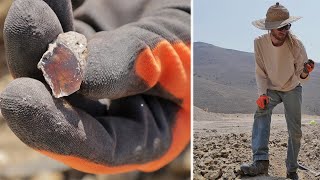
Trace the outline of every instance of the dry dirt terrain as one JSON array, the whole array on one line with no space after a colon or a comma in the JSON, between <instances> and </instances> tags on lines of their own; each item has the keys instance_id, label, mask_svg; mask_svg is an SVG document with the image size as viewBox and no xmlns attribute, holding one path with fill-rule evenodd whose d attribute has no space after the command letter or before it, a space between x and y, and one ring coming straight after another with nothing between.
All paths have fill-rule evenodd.
<instances>
[{"instance_id":1,"label":"dry dirt terrain","mask_svg":"<svg viewBox=\"0 0 320 180\"><path fill-rule=\"evenodd\" d=\"M252 158L251 153L251 131L253 120L253 114L223 114L207 112L194 106L194 136L193 149L194 159L193 163L194 167L193 172L195 180L214 179L254 179L258 180L279 179L285 179L286 170L285 165L285 161L287 145L287 130L284 115L280 114L275 114L272 116L271 133L269 146L270 150L270 161L269 176L249 177L241 176L240 169L240 165L246 162L250 162ZM302 120L302 125L303 135L301 148L299 156L299 162L317 172L320 172L320 116L303 115ZM316 177L310 172L298 170L299 178L305 180L315 180L320 179L320 176ZM315 125L309 124L313 119L316 123Z\"/></svg>"}]
</instances>

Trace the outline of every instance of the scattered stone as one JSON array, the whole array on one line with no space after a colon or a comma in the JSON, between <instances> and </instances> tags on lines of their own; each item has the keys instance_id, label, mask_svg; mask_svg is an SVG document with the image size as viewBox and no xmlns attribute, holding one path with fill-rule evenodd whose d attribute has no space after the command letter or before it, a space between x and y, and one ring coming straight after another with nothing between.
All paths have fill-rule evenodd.
<instances>
[{"instance_id":1,"label":"scattered stone","mask_svg":"<svg viewBox=\"0 0 320 180\"><path fill-rule=\"evenodd\" d=\"M204 177L207 179L213 180L216 179L220 178L222 174L221 170L216 170L214 171L210 171L206 174L205 175Z\"/></svg>"},{"instance_id":2,"label":"scattered stone","mask_svg":"<svg viewBox=\"0 0 320 180\"><path fill-rule=\"evenodd\" d=\"M280 146L287 147L287 143L285 142L284 142L280 144L282 145Z\"/></svg>"},{"instance_id":3,"label":"scattered stone","mask_svg":"<svg viewBox=\"0 0 320 180\"><path fill-rule=\"evenodd\" d=\"M252 161L251 138L251 131L244 133L235 133L223 134L219 133L211 134L207 133L200 128L200 129L196 131L198 137L194 137L194 144L197 148L197 150L193 151L194 155L194 163L193 174L199 174L193 178L196 179L216 179L217 175L219 180L237 179L245 178L240 169L240 165L244 163L249 163ZM277 127L271 129L270 144L270 163L269 175L276 178L269 178L274 179L285 177L285 161L287 150L288 135L286 131ZM320 127L312 126L308 126L304 131L299 157L299 161L318 172L320 172ZM304 171L299 171L299 176L303 179L314 179L313 176ZM257 178L258 179L266 179L265 175ZM206 124L206 126L211 127ZM208 146L210 144L213 146Z\"/></svg>"}]
</instances>

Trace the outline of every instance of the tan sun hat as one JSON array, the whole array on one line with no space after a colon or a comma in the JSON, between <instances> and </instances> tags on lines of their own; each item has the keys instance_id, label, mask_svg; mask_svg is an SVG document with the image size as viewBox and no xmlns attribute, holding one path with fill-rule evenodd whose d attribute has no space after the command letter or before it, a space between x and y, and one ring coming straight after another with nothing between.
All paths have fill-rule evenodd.
<instances>
[{"instance_id":1,"label":"tan sun hat","mask_svg":"<svg viewBox=\"0 0 320 180\"><path fill-rule=\"evenodd\" d=\"M297 16L290 16L289 13L288 9L286 8L282 5L277 2L276 4L271 6L268 10L266 14L266 18L258 20L252 22L253 25L258 28L264 30L268 30L280 28L290 23L294 22L298 20L303 17Z\"/></svg>"}]
</instances>

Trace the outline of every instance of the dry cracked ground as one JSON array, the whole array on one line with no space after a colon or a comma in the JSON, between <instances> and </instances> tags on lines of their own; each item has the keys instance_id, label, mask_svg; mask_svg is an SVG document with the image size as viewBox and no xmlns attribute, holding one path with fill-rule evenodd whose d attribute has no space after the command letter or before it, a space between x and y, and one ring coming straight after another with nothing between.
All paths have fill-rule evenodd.
<instances>
[{"instance_id":1,"label":"dry cracked ground","mask_svg":"<svg viewBox=\"0 0 320 180\"><path fill-rule=\"evenodd\" d=\"M280 179L285 179L286 170L285 165L285 161L287 145L287 130L284 115L280 114L275 114L272 116L271 133L269 146L270 152L270 161L269 176L249 177L241 176L240 169L240 165L251 161L251 131L253 120L253 114L220 114L207 112L194 106L194 119L193 166L193 176L195 180L216 179L254 179L259 180ZM299 162L305 166L316 172L320 172L320 116L315 116L303 115L302 120L302 125L303 135L301 148L299 156ZM320 176L316 177L312 172L302 170L298 170L299 178L305 180L319 180ZM309 122L313 120L317 123L315 125Z\"/></svg>"}]
</instances>

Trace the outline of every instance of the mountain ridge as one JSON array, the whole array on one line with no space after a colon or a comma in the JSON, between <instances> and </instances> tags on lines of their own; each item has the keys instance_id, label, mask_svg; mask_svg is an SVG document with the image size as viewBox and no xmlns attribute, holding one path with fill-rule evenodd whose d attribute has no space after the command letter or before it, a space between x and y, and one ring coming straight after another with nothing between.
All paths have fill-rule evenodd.
<instances>
[{"instance_id":1,"label":"mountain ridge","mask_svg":"<svg viewBox=\"0 0 320 180\"><path fill-rule=\"evenodd\" d=\"M193 62L194 66L194 105L202 109L205 109L211 112L222 113L254 113L257 107L255 102L257 97L257 90L255 78L255 68L254 53L224 48L207 43L198 41L193 43L194 53L194 58ZM320 115L320 103L316 101L320 98L320 93L316 91L320 90L320 70L316 69L319 67L319 63L316 63L315 69L311 74L310 80L307 83L303 84L303 96L302 113L312 115ZM275 108L274 113L283 113L283 105L279 105Z\"/></svg>"}]
</instances>

